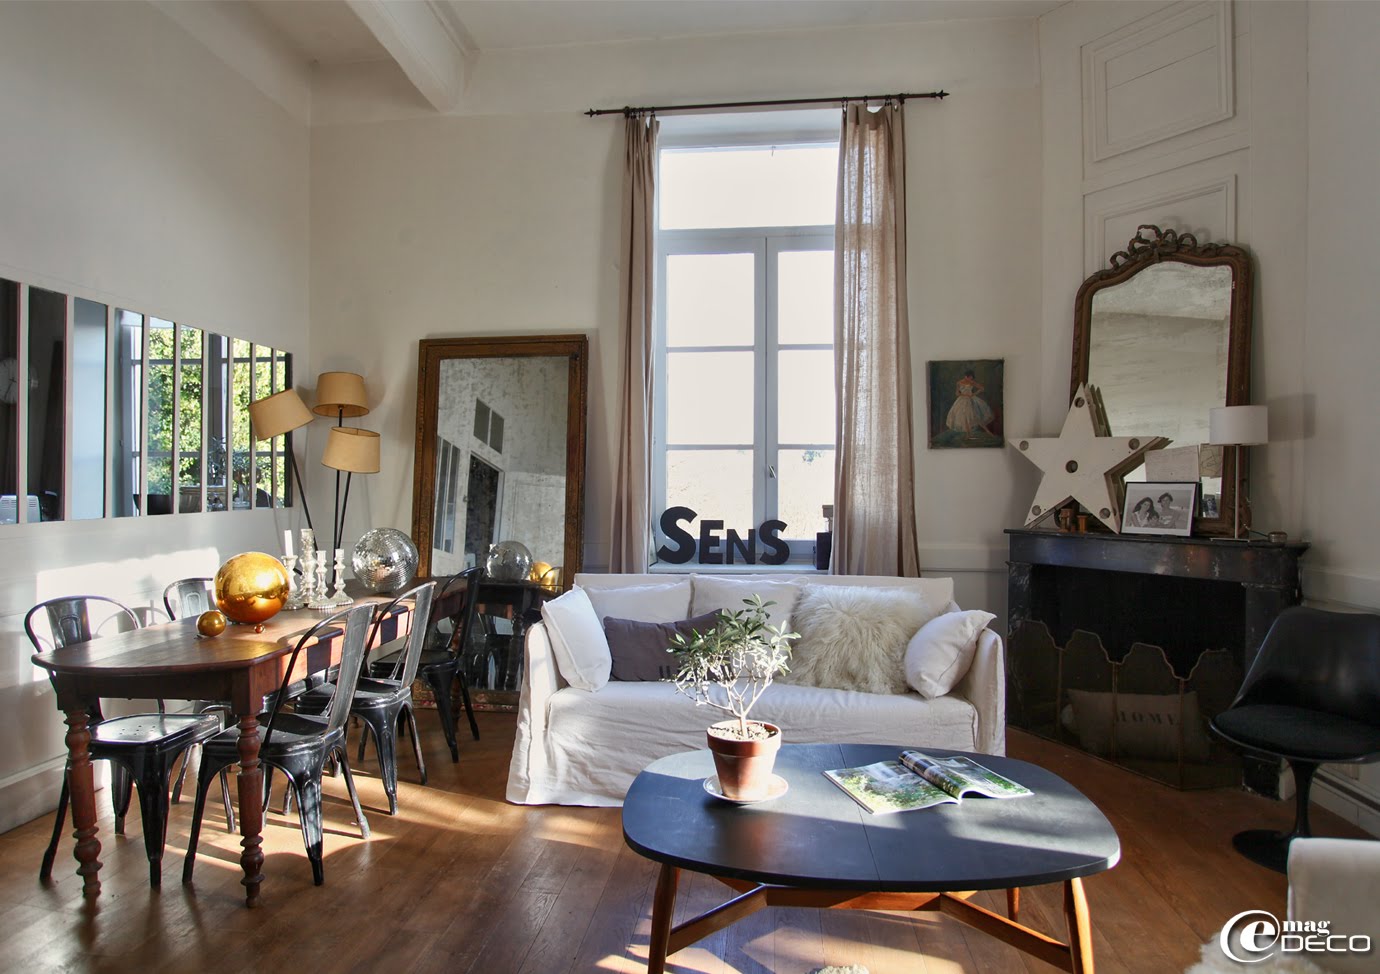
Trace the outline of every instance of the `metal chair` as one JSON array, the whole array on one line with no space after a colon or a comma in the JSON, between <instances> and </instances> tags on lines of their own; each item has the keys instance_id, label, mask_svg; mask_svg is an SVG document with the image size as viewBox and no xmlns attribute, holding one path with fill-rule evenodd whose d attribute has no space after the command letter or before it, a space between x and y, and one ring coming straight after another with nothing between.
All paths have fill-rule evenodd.
<instances>
[{"instance_id":1,"label":"metal chair","mask_svg":"<svg viewBox=\"0 0 1380 974\"><path fill-rule=\"evenodd\" d=\"M468 683L463 673L463 663L474 618L481 568L475 567L456 573L439 586L432 604L435 608L427 626L427 641L422 650L417 673L432 690L438 714L454 763L458 763L459 755L455 729L458 717L452 713L451 698L452 684L459 682L461 699L474 741L480 738L470 698ZM370 675L386 678L396 665L398 652L378 654L370 660ZM458 606L447 616L440 613L459 598ZM447 621L451 627L448 633L441 628Z\"/></svg>"},{"instance_id":2,"label":"metal chair","mask_svg":"<svg viewBox=\"0 0 1380 974\"><path fill-rule=\"evenodd\" d=\"M1301 606L1285 609L1272 625L1232 705L1211 721L1213 731L1243 749L1282 757L1292 768L1296 787L1296 819L1289 833L1255 829L1237 834L1232 843L1246 857L1278 872L1285 873L1291 840L1310 836L1309 803L1313 774L1321 763L1359 763L1380 760L1380 615L1330 612Z\"/></svg>"},{"instance_id":3,"label":"metal chair","mask_svg":"<svg viewBox=\"0 0 1380 974\"><path fill-rule=\"evenodd\" d=\"M159 712L104 719L99 699L88 702L91 759L112 762L111 794L117 834L123 834L132 787L137 785L151 885L159 886L169 806L169 779L174 762L192 746L213 737L222 728L218 717L195 714L165 714L163 700L158 701ZM140 628L132 610L114 600L98 596L73 596L44 601L30 609L23 620L26 634L38 653L101 637L102 630L112 625L117 632ZM52 837L43 857L39 878L49 881L69 802L69 785L65 768ZM228 784L222 775L222 793L228 820L233 821ZM92 608L104 609L105 617L93 627Z\"/></svg>"},{"instance_id":4,"label":"metal chair","mask_svg":"<svg viewBox=\"0 0 1380 974\"><path fill-rule=\"evenodd\" d=\"M169 616L172 620L199 615L216 607L214 592L214 579L207 577L190 577L175 581L166 587L163 594L163 600Z\"/></svg>"},{"instance_id":5,"label":"metal chair","mask_svg":"<svg viewBox=\"0 0 1380 974\"><path fill-rule=\"evenodd\" d=\"M397 740L404 718L408 726L422 785L428 781L416 726L411 687L416 677L423 647L426 641L436 582L426 582L397 596L376 614L368 644L375 644L381 626L402 602L412 602L413 622L408 636L390 642L381 647L392 661L385 676L360 677L349 711L364 724L357 760L363 760L366 744L371 731L376 742L380 771L391 815L397 814ZM307 713L320 712L336 692L334 685L329 683L309 691L296 701L296 710Z\"/></svg>"},{"instance_id":6,"label":"metal chair","mask_svg":"<svg viewBox=\"0 0 1380 974\"><path fill-rule=\"evenodd\" d=\"M316 885L323 884L321 790L325 764L331 756L339 760L362 837L369 838L369 826L361 808L346 756L345 725L363 661L373 605L362 603L324 617L299 638L288 662L271 711L263 727L258 759L265 766L264 795L269 793L274 768L282 770L296 796L303 836ZM320 716L283 711L287 688L303 648L338 630L344 622L343 644L335 692ZM184 884L192 880L207 791L216 772L240 762L238 727L229 728L205 743L198 781L194 815L183 872Z\"/></svg>"}]
</instances>

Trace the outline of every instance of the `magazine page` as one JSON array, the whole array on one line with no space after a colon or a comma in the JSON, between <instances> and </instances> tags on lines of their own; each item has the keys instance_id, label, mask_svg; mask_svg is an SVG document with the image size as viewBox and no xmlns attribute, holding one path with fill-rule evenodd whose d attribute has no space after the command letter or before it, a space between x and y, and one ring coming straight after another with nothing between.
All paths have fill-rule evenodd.
<instances>
[{"instance_id":1,"label":"magazine page","mask_svg":"<svg viewBox=\"0 0 1380 974\"><path fill-rule=\"evenodd\" d=\"M913 750L906 750L901 755L902 764L949 795L959 798L970 792L997 799L1013 798L1033 794L1029 789L988 769L967 757L957 756L938 758L929 756Z\"/></svg>"},{"instance_id":2,"label":"magazine page","mask_svg":"<svg viewBox=\"0 0 1380 974\"><path fill-rule=\"evenodd\" d=\"M927 808L943 803L954 803L959 800L908 770L898 761L888 761L860 767L825 771L827 777L863 807L874 813L887 813Z\"/></svg>"}]
</instances>

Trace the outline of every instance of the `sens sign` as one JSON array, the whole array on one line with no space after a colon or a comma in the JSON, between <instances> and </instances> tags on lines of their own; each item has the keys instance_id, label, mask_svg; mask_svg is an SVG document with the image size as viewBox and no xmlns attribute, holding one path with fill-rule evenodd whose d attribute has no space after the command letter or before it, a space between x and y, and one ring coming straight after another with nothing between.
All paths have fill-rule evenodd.
<instances>
[{"instance_id":1,"label":"sens sign","mask_svg":"<svg viewBox=\"0 0 1380 974\"><path fill-rule=\"evenodd\" d=\"M691 508L679 506L667 509L660 517L660 528L668 543L657 549L658 559L673 564L684 564L695 558L699 564L735 564L740 557L743 564L757 564L759 560L757 550L759 540L764 550L759 563L770 565L784 565L789 555L789 545L779 537L786 527L785 522L774 519L766 520L757 528L748 530L745 538L732 528L723 535L717 534L725 527L722 520L706 519L699 522L698 538L683 526L691 524L699 517Z\"/></svg>"}]
</instances>

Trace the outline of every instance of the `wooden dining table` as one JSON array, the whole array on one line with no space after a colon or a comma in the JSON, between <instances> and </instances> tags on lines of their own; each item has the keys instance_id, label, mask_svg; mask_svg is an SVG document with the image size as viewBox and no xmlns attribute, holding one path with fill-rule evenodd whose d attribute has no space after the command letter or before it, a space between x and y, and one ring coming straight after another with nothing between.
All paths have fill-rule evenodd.
<instances>
[{"instance_id":1,"label":"wooden dining table","mask_svg":"<svg viewBox=\"0 0 1380 974\"><path fill-rule=\"evenodd\" d=\"M230 625L218 637L199 637L194 618L117 633L32 656L33 662L49 672L67 726L68 776L78 874L84 878L83 895L89 900L100 896L100 863L93 769L88 749L91 739L88 708L92 699L107 698L206 700L228 701L238 722L240 763L237 779L242 852L240 860L248 907L259 905L262 882L263 776L259 759L259 717L265 696L279 690L296 640L327 613L306 609L281 612L264 623L261 631L250 625ZM303 648L291 678L295 682L339 663L343 644L343 627ZM410 631L411 617L404 605L380 625L379 642L394 639ZM382 607L392 599L387 595L364 595Z\"/></svg>"}]
</instances>

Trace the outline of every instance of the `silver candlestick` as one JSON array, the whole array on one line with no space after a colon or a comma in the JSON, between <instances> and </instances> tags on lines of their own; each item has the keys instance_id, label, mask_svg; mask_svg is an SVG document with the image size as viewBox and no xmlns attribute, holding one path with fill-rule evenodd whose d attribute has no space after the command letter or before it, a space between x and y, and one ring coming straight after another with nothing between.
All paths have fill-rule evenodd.
<instances>
[{"instance_id":1,"label":"silver candlestick","mask_svg":"<svg viewBox=\"0 0 1380 974\"><path fill-rule=\"evenodd\" d=\"M344 562L343 548L337 548L333 550L335 555L334 566L335 589L329 601L334 606L347 606L352 604L353 600L345 593Z\"/></svg>"},{"instance_id":2,"label":"silver candlestick","mask_svg":"<svg viewBox=\"0 0 1380 974\"><path fill-rule=\"evenodd\" d=\"M289 585L289 592L287 601L283 607L287 610L295 610L303 608L306 604L297 581L296 568L299 560L296 556L289 554L282 559L288 575Z\"/></svg>"}]
</instances>

